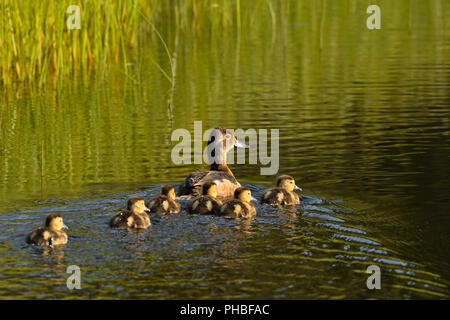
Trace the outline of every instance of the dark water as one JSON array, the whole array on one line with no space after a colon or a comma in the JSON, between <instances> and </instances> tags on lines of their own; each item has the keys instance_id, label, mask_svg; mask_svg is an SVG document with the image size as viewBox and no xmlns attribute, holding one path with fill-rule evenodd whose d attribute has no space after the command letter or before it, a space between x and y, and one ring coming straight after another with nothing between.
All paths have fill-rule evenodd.
<instances>
[{"instance_id":1,"label":"dark water","mask_svg":"<svg viewBox=\"0 0 450 320\"><path fill-rule=\"evenodd\" d=\"M3 92L0 116L0 298L255 298L297 299L312 298L448 299L450 275L449 242L450 161L450 96L449 27L445 19L450 13L449 1L384 2L382 30L370 31L365 28L365 3L352 1L340 7L328 7L321 33L321 13L313 3L299 1L298 7L281 8L284 19L278 19L275 32L270 24L256 21L249 32L219 34L206 30L195 35L161 26L170 47L177 51L177 77L174 91L152 61L168 68L162 47L156 53L143 46L127 76L116 70L78 78L39 90L19 84L17 90ZM280 172L293 175L303 189L302 204L293 211L258 206L258 219L247 223L183 214L154 220L151 228L135 234L108 229L107 220L132 195L153 196L163 182L180 183L187 174L205 165L174 165L170 159L172 130L180 127L192 131L194 119L203 121L203 129L221 125L231 128L280 129ZM48 212L61 212L69 229L69 245L49 251L25 245L24 236L42 223ZM231 166L239 181L251 187L256 198L274 182L274 176L260 176L260 164ZM381 290L367 290L365 269L373 263L381 267ZM82 291L69 291L66 286L68 265L80 265Z\"/></svg>"}]
</instances>

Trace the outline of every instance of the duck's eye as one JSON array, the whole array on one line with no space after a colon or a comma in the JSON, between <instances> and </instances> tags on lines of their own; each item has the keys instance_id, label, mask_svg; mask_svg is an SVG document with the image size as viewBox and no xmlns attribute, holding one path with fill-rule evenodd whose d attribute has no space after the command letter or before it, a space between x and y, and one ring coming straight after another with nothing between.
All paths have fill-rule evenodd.
<instances>
[{"instance_id":1,"label":"duck's eye","mask_svg":"<svg viewBox=\"0 0 450 320\"><path fill-rule=\"evenodd\" d=\"M231 137L231 135L230 134L226 134L226 139L230 139Z\"/></svg>"}]
</instances>

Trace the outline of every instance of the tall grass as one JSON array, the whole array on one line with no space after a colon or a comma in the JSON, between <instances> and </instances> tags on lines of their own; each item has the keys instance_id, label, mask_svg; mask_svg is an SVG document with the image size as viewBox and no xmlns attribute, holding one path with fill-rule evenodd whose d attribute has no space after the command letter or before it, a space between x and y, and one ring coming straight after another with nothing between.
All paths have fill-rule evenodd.
<instances>
[{"instance_id":1,"label":"tall grass","mask_svg":"<svg viewBox=\"0 0 450 320\"><path fill-rule=\"evenodd\" d=\"M111 0L98 1L78 0L50 0L30 1L0 0L0 82L5 88L14 82L24 82L41 85L50 79L62 76L74 77L80 72L88 72L93 69L104 69L111 65L120 65L126 75L128 64L136 58L136 48L143 42L162 41L168 53L166 42L157 30L173 19L180 32L189 32L200 33L202 29L213 29L220 33L225 29L235 28L238 32L246 22L253 20L256 12L269 9L274 22L274 11L271 0L242 1L238 0ZM65 12L69 5L78 5L81 10L81 30L69 30L65 24L70 15ZM171 70L161 70L171 82L173 77L173 67L170 53L169 55Z\"/></svg>"}]
</instances>

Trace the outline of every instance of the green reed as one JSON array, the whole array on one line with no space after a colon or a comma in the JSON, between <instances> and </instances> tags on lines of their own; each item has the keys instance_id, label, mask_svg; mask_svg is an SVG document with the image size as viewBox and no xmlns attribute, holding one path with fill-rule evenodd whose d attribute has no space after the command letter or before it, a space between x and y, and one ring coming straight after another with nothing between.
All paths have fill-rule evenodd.
<instances>
[{"instance_id":1,"label":"green reed","mask_svg":"<svg viewBox=\"0 0 450 320\"><path fill-rule=\"evenodd\" d=\"M52 0L30 1L0 0L0 83L6 88L14 82L24 82L41 85L49 80L64 77L74 77L81 73L86 73L93 69L104 70L110 65L121 65L124 73L128 73L128 65L137 60L139 45L155 41L163 44L169 52L166 42L158 30L175 21L175 25L179 32L191 32L199 34L211 28L217 33L234 28L238 31L265 10L269 10L274 22L274 6L270 0L257 0L251 1L229 0L113 0L98 1L84 0ZM81 29L68 30L66 23L69 16L66 12L69 5L78 5L81 10ZM173 81L173 68L170 54L168 53L171 70L164 70L162 66L158 65L169 81Z\"/></svg>"},{"instance_id":2,"label":"green reed","mask_svg":"<svg viewBox=\"0 0 450 320\"><path fill-rule=\"evenodd\" d=\"M295 25L311 25L313 33L305 35L313 43L319 42L319 52L339 46L339 39L332 36L333 32L354 19L343 19L346 13L352 16L361 14L363 18L357 21L356 27L364 34L365 26L365 10L371 1L361 0L245 0L106 0L102 1L84 0L50 0L32 1L0 0L0 84L5 88L15 83L24 83L41 86L45 83L60 81L67 78L85 77L93 70L105 75L111 66L118 66L127 79L134 79L129 71L135 65L140 65L144 48L158 68L172 86L174 82L174 64L175 45L178 40L187 36L202 37L220 37L249 43L260 35L266 27L271 33L271 38L263 40L273 46L278 37L286 38L286 32L298 32L304 29ZM415 8L422 6L418 0L401 0L397 1L375 0L383 9L383 22L393 26L407 22L408 30L414 27ZM66 13L68 5L78 5L81 10L81 30L69 30L65 24L70 15ZM441 1L430 1L423 4L427 7L440 6ZM165 53L164 59L156 57L160 49ZM385 20L395 14L394 20ZM341 19L332 23L337 16Z\"/></svg>"}]
</instances>

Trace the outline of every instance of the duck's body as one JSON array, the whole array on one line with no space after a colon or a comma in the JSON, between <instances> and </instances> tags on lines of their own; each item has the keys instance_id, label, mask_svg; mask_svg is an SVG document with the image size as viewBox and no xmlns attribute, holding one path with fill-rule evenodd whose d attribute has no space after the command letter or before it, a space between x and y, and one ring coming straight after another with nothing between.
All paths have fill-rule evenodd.
<instances>
[{"instance_id":1,"label":"duck's body","mask_svg":"<svg viewBox=\"0 0 450 320\"><path fill-rule=\"evenodd\" d=\"M201 195L201 191L202 185L206 182L211 180L215 182L217 186L218 196L221 199L230 198L233 194L234 190L241 186L234 176L226 171L213 170L209 171L199 171L191 173L180 186L178 194L179 194L181 199L191 199L197 197Z\"/></svg>"},{"instance_id":2,"label":"duck's body","mask_svg":"<svg viewBox=\"0 0 450 320\"><path fill-rule=\"evenodd\" d=\"M300 204L299 196L295 193L294 192L290 192L282 188L275 187L269 189L265 191L262 197L261 202L264 204L276 205L280 205L282 206Z\"/></svg>"},{"instance_id":3,"label":"duck's body","mask_svg":"<svg viewBox=\"0 0 450 320\"><path fill-rule=\"evenodd\" d=\"M62 217L59 214L53 213L46 217L45 227L40 227L33 231L27 236L26 241L27 243L42 246L50 246L64 244L68 243L68 237L66 233L62 229L67 227L63 223Z\"/></svg>"},{"instance_id":4,"label":"duck's body","mask_svg":"<svg viewBox=\"0 0 450 320\"><path fill-rule=\"evenodd\" d=\"M250 219L256 216L256 209L254 205L251 201L252 200L251 193L250 189L245 187L241 187L236 189L234 195L236 199L226 201L222 205L219 210L218 215L228 218L243 219Z\"/></svg>"},{"instance_id":5,"label":"duck's body","mask_svg":"<svg viewBox=\"0 0 450 320\"><path fill-rule=\"evenodd\" d=\"M163 185L161 189L161 194L152 198L149 202L149 206L150 212L159 215L173 214L177 214L181 211L181 207L179 203L174 199L176 198L175 191L173 185Z\"/></svg>"},{"instance_id":6,"label":"duck's body","mask_svg":"<svg viewBox=\"0 0 450 320\"><path fill-rule=\"evenodd\" d=\"M188 205L188 209L187 209L190 214L200 214L202 215L213 214L217 213L219 208L220 208L221 202L220 200L215 199L210 196L205 195L201 195L201 196L195 198L190 201Z\"/></svg>"},{"instance_id":7,"label":"duck's body","mask_svg":"<svg viewBox=\"0 0 450 320\"><path fill-rule=\"evenodd\" d=\"M148 228L151 224L150 218L147 213L136 214L129 210L124 210L117 213L112 217L110 221L110 225L112 228L123 229L139 229Z\"/></svg>"},{"instance_id":8,"label":"duck's body","mask_svg":"<svg viewBox=\"0 0 450 320\"><path fill-rule=\"evenodd\" d=\"M218 214L220 206L222 202L217 198L217 184L214 182L208 181L203 184L202 189L202 195L194 198L188 203L187 211L191 214L200 214L204 215L209 214Z\"/></svg>"},{"instance_id":9,"label":"duck's body","mask_svg":"<svg viewBox=\"0 0 450 320\"><path fill-rule=\"evenodd\" d=\"M109 223L111 228L124 229L143 229L148 228L151 224L150 218L147 213L148 209L146 208L144 199L140 197L132 197L128 199L127 209L114 214L111 218Z\"/></svg>"},{"instance_id":10,"label":"duck's body","mask_svg":"<svg viewBox=\"0 0 450 320\"><path fill-rule=\"evenodd\" d=\"M219 215L223 217L229 218L242 219L249 219L256 216L256 210L255 206L251 203L247 203L237 199L235 199L226 201L220 208L220 212Z\"/></svg>"},{"instance_id":11,"label":"duck's body","mask_svg":"<svg viewBox=\"0 0 450 320\"><path fill-rule=\"evenodd\" d=\"M223 127L219 127L212 130L208 143L208 159L210 164L210 171L199 171L191 173L180 186L178 192L180 199L191 199L201 195L201 189L203 184L208 181L214 181L217 186L218 199L224 199L232 197L235 190L241 186L229 168L226 163L226 153L234 147L240 147L245 148L249 147L241 143L236 139L231 131Z\"/></svg>"},{"instance_id":12,"label":"duck's body","mask_svg":"<svg viewBox=\"0 0 450 320\"><path fill-rule=\"evenodd\" d=\"M300 204L299 196L292 190L302 190L295 185L295 181L293 177L286 175L282 175L277 178L277 187L271 188L266 190L263 194L261 198L261 203L266 204L284 206L290 206Z\"/></svg>"}]
</instances>

